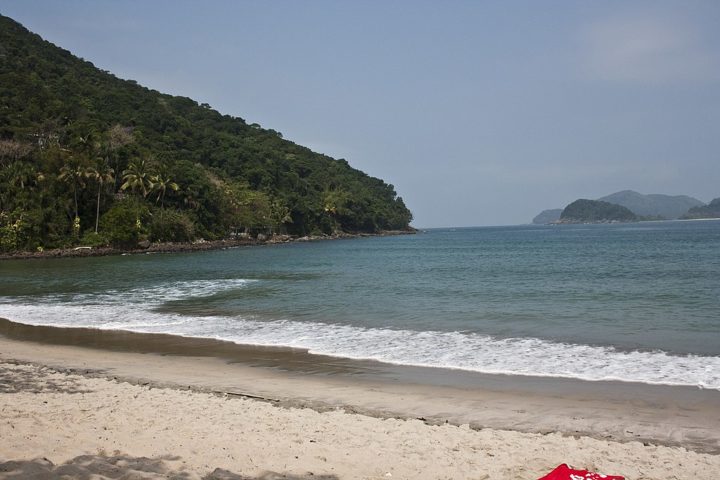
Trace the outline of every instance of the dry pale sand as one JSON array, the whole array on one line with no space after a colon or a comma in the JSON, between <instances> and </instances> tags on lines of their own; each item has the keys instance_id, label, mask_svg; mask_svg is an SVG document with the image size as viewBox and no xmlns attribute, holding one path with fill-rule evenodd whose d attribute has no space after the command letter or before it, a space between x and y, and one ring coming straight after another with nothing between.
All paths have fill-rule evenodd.
<instances>
[{"instance_id":1,"label":"dry pale sand","mask_svg":"<svg viewBox=\"0 0 720 480\"><path fill-rule=\"evenodd\" d=\"M634 479L716 479L720 470L720 456L693 452L679 447L645 446L639 442L622 443L584 437L526 433L491 429L473 430L466 426L429 425L419 420L382 419L338 410L321 412L312 409L279 407L270 402L189 390L128 383L107 378L66 373L45 366L4 361L0 366L0 478L83 478L95 480L106 478L214 478L371 479L404 478L433 479L536 479L561 462Z\"/></svg>"}]
</instances>

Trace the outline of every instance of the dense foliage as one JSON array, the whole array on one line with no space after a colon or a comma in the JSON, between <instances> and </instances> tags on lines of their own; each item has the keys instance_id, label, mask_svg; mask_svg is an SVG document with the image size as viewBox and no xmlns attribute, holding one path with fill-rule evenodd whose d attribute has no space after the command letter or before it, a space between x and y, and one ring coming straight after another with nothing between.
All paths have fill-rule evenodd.
<instances>
[{"instance_id":1,"label":"dense foliage","mask_svg":"<svg viewBox=\"0 0 720 480\"><path fill-rule=\"evenodd\" d=\"M625 207L607 202L593 200L579 199L568 205L561 213L560 220L566 222L599 222L622 221L634 221L638 220L637 216Z\"/></svg>"},{"instance_id":2,"label":"dense foliage","mask_svg":"<svg viewBox=\"0 0 720 480\"><path fill-rule=\"evenodd\" d=\"M720 198L715 198L708 205L693 207L681 218L688 219L715 218L720 218Z\"/></svg>"},{"instance_id":3,"label":"dense foliage","mask_svg":"<svg viewBox=\"0 0 720 480\"><path fill-rule=\"evenodd\" d=\"M300 235L338 232L367 232L408 228L412 216L392 186L350 167L345 160L336 160L283 139L280 133L213 110L190 99L162 94L101 70L37 36L9 18L0 16L0 250L28 249L65 246L80 243L84 238L130 245L142 237L154 240L215 239L239 232L280 232ZM130 225L133 232L122 231Z\"/></svg>"}]
</instances>

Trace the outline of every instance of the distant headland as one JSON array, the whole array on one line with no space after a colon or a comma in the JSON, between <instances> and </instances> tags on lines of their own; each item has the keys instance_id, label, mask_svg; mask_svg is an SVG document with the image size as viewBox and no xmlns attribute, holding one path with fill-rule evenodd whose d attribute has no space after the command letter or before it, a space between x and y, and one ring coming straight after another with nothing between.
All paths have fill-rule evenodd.
<instances>
[{"instance_id":1,"label":"distant headland","mask_svg":"<svg viewBox=\"0 0 720 480\"><path fill-rule=\"evenodd\" d=\"M720 198L714 199L707 205L698 199L685 195L643 194L630 190L624 190L600 198L596 200L579 199L571 203L564 208L544 210L532 220L532 224L583 223L603 223L685 219L712 218L720 218Z\"/></svg>"}]
</instances>

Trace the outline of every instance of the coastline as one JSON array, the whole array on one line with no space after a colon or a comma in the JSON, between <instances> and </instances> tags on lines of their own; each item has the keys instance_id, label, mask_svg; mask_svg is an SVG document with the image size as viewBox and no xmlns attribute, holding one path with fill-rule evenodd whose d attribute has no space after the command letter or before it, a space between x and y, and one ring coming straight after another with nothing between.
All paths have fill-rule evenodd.
<instances>
[{"instance_id":1,"label":"coastline","mask_svg":"<svg viewBox=\"0 0 720 480\"><path fill-rule=\"evenodd\" d=\"M720 466L716 441L702 435L720 435L716 427L718 402L714 392L696 390L578 382L540 383L543 389L517 378L475 378L476 384L446 371L427 379L428 372L317 356L289 349L255 348L165 335L23 326L5 321L0 340L0 478L60 478L64 475L87 478L104 478L263 479L292 479L471 478L478 479L539 478L561 463L636 479L713 479ZM665 434L665 441L658 442L638 437L641 428ZM81 346L92 333L100 333L93 347ZM671 406L675 402L688 402L688 394L695 404ZM53 343L40 341L52 332ZM587 398L605 391L605 398Z\"/></svg>"},{"instance_id":2,"label":"coastline","mask_svg":"<svg viewBox=\"0 0 720 480\"><path fill-rule=\"evenodd\" d=\"M332 235L313 235L298 237L299 236L281 235L271 236L264 240L252 239L253 238L231 240L229 239L183 243L170 242L152 243L146 248L140 248L125 250L109 247L90 247L82 246L34 251L24 251L5 253L0 253L0 260L20 260L62 258L95 257L101 256L191 252L219 250L244 247L334 240L373 237L378 237L417 234L416 228L409 230L396 230L382 231L375 233L340 233Z\"/></svg>"},{"instance_id":3,"label":"coastline","mask_svg":"<svg viewBox=\"0 0 720 480\"><path fill-rule=\"evenodd\" d=\"M719 392L689 388L480 375L430 369L412 368L318 356L292 349L244 346L220 341L121 331L28 326L1 320L0 333L0 478L60 478L64 475L87 478L171 478L219 480L435 478L537 479L561 463L631 478L658 479L712 479L720 468Z\"/></svg>"},{"instance_id":4,"label":"coastline","mask_svg":"<svg viewBox=\"0 0 720 480\"><path fill-rule=\"evenodd\" d=\"M720 454L720 392L689 387L661 386L608 381L596 382L563 379L481 374L433 368L403 366L314 355L302 350L276 347L254 347L216 340L110 330L29 326L0 319L0 360L46 366L67 374L81 374L90 378L108 378L157 387L190 388L194 391L263 399L282 406L310 408L320 412L340 409L377 418L411 419L422 418L428 424L468 425L471 430L494 429L533 434L557 433L566 436L583 436L605 441L679 447L698 453Z\"/></svg>"}]
</instances>

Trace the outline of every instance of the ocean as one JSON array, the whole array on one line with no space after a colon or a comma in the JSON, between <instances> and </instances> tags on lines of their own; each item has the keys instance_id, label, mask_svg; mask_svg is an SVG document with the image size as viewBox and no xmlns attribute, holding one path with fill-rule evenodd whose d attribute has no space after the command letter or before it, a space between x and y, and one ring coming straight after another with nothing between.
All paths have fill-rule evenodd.
<instances>
[{"instance_id":1,"label":"ocean","mask_svg":"<svg viewBox=\"0 0 720 480\"><path fill-rule=\"evenodd\" d=\"M125 330L227 340L241 344L294 347L329 356L496 374L684 385L720 390L720 221L677 221L603 225L526 226L431 229L412 235L298 243L179 254L142 254L105 257L10 261L0 262L0 317L28 324Z\"/></svg>"}]
</instances>

